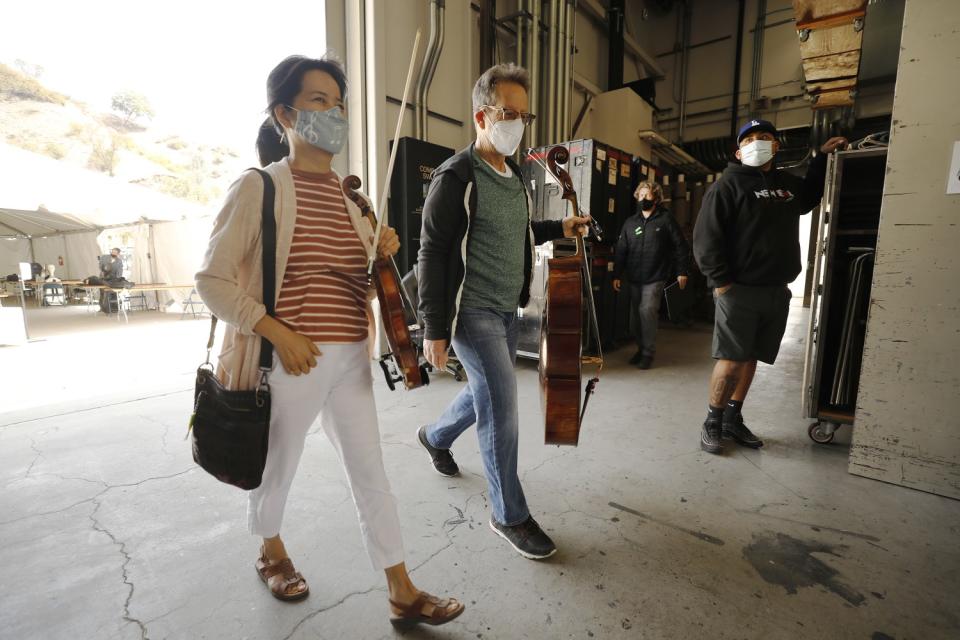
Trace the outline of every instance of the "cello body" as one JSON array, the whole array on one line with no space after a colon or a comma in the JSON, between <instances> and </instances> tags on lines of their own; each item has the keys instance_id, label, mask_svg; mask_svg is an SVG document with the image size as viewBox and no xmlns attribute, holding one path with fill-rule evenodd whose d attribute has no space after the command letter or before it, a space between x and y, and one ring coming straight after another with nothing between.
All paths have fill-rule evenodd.
<instances>
[{"instance_id":1,"label":"cello body","mask_svg":"<svg viewBox=\"0 0 960 640\"><path fill-rule=\"evenodd\" d=\"M545 445L577 445L579 440L581 405L580 398L582 351L583 281L579 255L549 259L548 266L550 275L547 283L541 335L540 362L541 406L545 421Z\"/></svg>"},{"instance_id":2,"label":"cello body","mask_svg":"<svg viewBox=\"0 0 960 640\"><path fill-rule=\"evenodd\" d=\"M578 233L575 237L576 255L549 259L541 333L539 373L541 390L541 403L545 424L545 444L577 446L587 404L599 378L590 379L581 400L581 394L584 334L587 321L591 320L596 333L597 326L590 274L590 267L583 238ZM556 146L547 155L548 169L563 187L563 198L571 203L575 216L580 210L569 173L556 165L567 163L570 154L563 146ZM594 361L600 371L602 363L602 353Z\"/></svg>"}]
</instances>

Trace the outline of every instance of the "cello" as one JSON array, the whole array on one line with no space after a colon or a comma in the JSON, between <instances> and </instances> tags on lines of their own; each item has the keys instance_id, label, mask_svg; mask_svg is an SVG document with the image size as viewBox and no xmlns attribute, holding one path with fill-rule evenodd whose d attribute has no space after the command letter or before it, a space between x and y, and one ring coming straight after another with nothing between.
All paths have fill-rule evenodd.
<instances>
[{"instance_id":1,"label":"cello","mask_svg":"<svg viewBox=\"0 0 960 640\"><path fill-rule=\"evenodd\" d=\"M420 364L418 351L411 338L407 311L413 308L404 291L399 273L393 258L377 257L367 278L376 286L383 328L391 351L378 360L385 375L387 383L391 390L395 390L395 383L402 381L407 389L411 390L430 383L425 365ZM378 228L378 222L367 199L357 191L362 185L361 179L353 174L343 180L343 191L360 209L363 216L367 218L374 229Z\"/></svg>"},{"instance_id":2,"label":"cello","mask_svg":"<svg viewBox=\"0 0 960 640\"><path fill-rule=\"evenodd\" d=\"M598 382L603 363L597 318L592 288L590 267L583 237L575 233L576 251L575 255L548 259L548 272L545 301L542 320L539 371L541 390L541 403L545 424L545 444L576 446L586 408ZM562 187L562 198L570 203L574 216L580 212L576 193L569 173L558 165L568 163L569 153L565 147L555 146L547 155L548 170ZM585 321L592 324L598 352L596 357L584 356ZM596 375L587 381L581 403L582 368L583 364L596 365Z\"/></svg>"}]
</instances>

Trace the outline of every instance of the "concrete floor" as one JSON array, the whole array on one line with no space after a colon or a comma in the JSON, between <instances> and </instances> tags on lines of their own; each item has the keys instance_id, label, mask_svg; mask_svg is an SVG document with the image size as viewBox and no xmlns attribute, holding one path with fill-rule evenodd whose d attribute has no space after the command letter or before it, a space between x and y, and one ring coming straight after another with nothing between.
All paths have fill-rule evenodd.
<instances>
[{"instance_id":1,"label":"concrete floor","mask_svg":"<svg viewBox=\"0 0 960 640\"><path fill-rule=\"evenodd\" d=\"M420 587L461 596L468 608L459 620L443 628L407 632L410 638L806 638L960 638L960 503L847 474L847 446L811 444L798 406L804 312L795 309L778 366L761 367L744 416L768 444L758 452L731 447L722 458L700 452L697 439L710 367L708 327L663 330L656 368L645 373L627 366L629 347L611 354L577 449L543 446L535 366L519 366L522 423L520 464L530 508L561 549L549 562L529 562L514 553L486 527L489 514L476 442L471 430L453 450L465 474L451 481L435 474L413 439L416 426L435 417L461 384L442 376L424 390L391 393L376 380L387 472L398 496L412 576ZM22 639L141 638L360 639L398 636L387 623L384 580L371 569L361 544L355 512L336 458L321 432L311 435L288 508L284 537L296 564L311 583L312 595L300 604L283 604L269 597L253 570L258 542L245 533L245 495L210 478L193 465L184 436L190 407L189 372L200 353L204 322L118 327L97 350L150 338L150 371L168 385L143 387L122 377L111 395L87 392L0 414L0 637ZM34 362L54 378L52 363L0 349L0 361ZM187 342L180 358L158 356Z\"/></svg>"}]
</instances>

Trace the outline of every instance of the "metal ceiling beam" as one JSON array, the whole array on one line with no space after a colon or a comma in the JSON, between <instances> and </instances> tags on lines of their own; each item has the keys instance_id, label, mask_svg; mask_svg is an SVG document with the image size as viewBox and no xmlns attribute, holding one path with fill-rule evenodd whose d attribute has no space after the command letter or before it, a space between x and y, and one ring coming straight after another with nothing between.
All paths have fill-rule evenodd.
<instances>
[{"instance_id":1,"label":"metal ceiling beam","mask_svg":"<svg viewBox=\"0 0 960 640\"><path fill-rule=\"evenodd\" d=\"M665 74L653 55L649 54L630 34L624 34L624 50L640 62L651 76L657 79L663 78ZM609 29L608 21L606 15L607 11L598 0L578 0L578 6L583 8L583 13L592 20L605 32Z\"/></svg>"}]
</instances>

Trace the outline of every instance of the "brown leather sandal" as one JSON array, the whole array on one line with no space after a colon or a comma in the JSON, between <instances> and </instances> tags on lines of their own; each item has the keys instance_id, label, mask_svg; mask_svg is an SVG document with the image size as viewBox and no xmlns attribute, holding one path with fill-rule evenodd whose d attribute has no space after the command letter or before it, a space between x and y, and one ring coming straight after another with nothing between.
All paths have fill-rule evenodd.
<instances>
[{"instance_id":1,"label":"brown leather sandal","mask_svg":"<svg viewBox=\"0 0 960 640\"><path fill-rule=\"evenodd\" d=\"M292 562L289 558L273 563L262 554L255 564L257 572L261 579L267 586L273 596L281 601L296 601L305 598L309 593L309 587L301 573L296 571ZM290 588L300 584L303 583L303 590L290 592Z\"/></svg>"},{"instance_id":2,"label":"brown leather sandal","mask_svg":"<svg viewBox=\"0 0 960 640\"><path fill-rule=\"evenodd\" d=\"M418 597L412 604L404 605L390 599L389 603L401 613L392 613L390 620L394 626L411 626L422 623L435 626L447 623L458 617L464 610L465 606L454 598L446 598L442 599L422 591ZM423 609L425 604L431 604L432 608L429 615L424 613Z\"/></svg>"}]
</instances>

